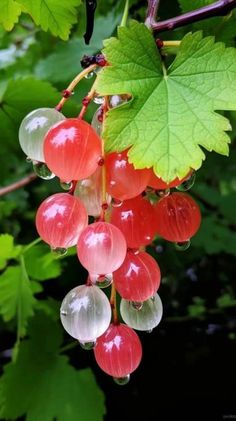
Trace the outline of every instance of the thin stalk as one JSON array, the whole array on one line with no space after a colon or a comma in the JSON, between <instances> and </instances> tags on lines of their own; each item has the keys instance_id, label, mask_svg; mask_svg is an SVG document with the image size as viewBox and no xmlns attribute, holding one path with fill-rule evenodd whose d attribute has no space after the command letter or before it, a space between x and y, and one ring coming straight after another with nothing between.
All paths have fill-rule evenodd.
<instances>
[{"instance_id":1,"label":"thin stalk","mask_svg":"<svg viewBox=\"0 0 236 421\"><path fill-rule=\"evenodd\" d=\"M114 324L118 324L119 322L117 309L116 298L116 290L114 284L115 283L112 283L111 292L110 300L110 304L112 309L113 318L113 322Z\"/></svg>"},{"instance_id":2,"label":"thin stalk","mask_svg":"<svg viewBox=\"0 0 236 421\"><path fill-rule=\"evenodd\" d=\"M0 197L10 193L16 190L25 186L33 181L37 179L37 175L34 173L32 173L27 176L5 187L1 188L0 189Z\"/></svg>"},{"instance_id":3,"label":"thin stalk","mask_svg":"<svg viewBox=\"0 0 236 421\"><path fill-rule=\"evenodd\" d=\"M98 65L94 64L85 69L76 76L68 86L66 89L67 92L72 93L74 89L81 80L88 74L94 70L97 66ZM69 96L62 98L55 108L59 111L61 110L67 100L68 100Z\"/></svg>"},{"instance_id":4,"label":"thin stalk","mask_svg":"<svg viewBox=\"0 0 236 421\"><path fill-rule=\"evenodd\" d=\"M129 12L129 0L126 0L126 1L123 14L122 19L120 25L121 27L125 27L126 26Z\"/></svg>"},{"instance_id":5,"label":"thin stalk","mask_svg":"<svg viewBox=\"0 0 236 421\"><path fill-rule=\"evenodd\" d=\"M24 254L30 249L42 241L42 240L40 237L34 240L26 246L23 249L22 255L23 254Z\"/></svg>"}]
</instances>

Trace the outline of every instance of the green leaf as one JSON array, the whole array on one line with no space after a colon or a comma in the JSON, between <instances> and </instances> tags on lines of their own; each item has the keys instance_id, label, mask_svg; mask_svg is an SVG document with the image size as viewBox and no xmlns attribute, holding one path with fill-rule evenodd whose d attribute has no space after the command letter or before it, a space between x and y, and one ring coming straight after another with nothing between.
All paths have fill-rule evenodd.
<instances>
[{"instance_id":1,"label":"green leaf","mask_svg":"<svg viewBox=\"0 0 236 421\"><path fill-rule=\"evenodd\" d=\"M157 49L152 35L144 25L133 21L129 28L119 28L118 39L112 38L106 41L104 52L110 65L106 67L99 73L96 88L101 95L126 94L132 94L132 100L125 104L109 111L105 124L104 136L107 151L120 151L130 147L129 158L136 168L154 167L155 173L166 181L170 181L177 176L181 178L192 168L196 169L200 167L205 156L201 147L227 156L230 137L224 132L231 129L229 121L221 115L217 114L213 110L231 110L236 109L236 50L232 48L226 49L222 43L214 43L213 37L203 38L201 33L188 34L184 37L175 60L168 69L165 68Z\"/></svg>"},{"instance_id":2,"label":"green leaf","mask_svg":"<svg viewBox=\"0 0 236 421\"><path fill-rule=\"evenodd\" d=\"M40 25L43 30L46 31L50 30L54 36L59 36L62 40L67 40L72 26L74 24L77 22L77 13L76 8L81 4L81 0L67 0L63 2L60 0L18 0L19 3L24 7L24 11L30 14L37 25Z\"/></svg>"},{"instance_id":3,"label":"green leaf","mask_svg":"<svg viewBox=\"0 0 236 421\"><path fill-rule=\"evenodd\" d=\"M49 251L48 246L41 245L37 245L29 249L28 251L24 253L26 269L29 276L36 280L42 281L58 277L61 273L61 261L55 258L51 252Z\"/></svg>"},{"instance_id":4,"label":"green leaf","mask_svg":"<svg viewBox=\"0 0 236 421\"><path fill-rule=\"evenodd\" d=\"M54 83L58 82L71 80L81 70L80 61L83 55L92 55L102 48L102 43L103 39L111 35L120 20L120 15L114 18L113 12L104 17L97 17L92 39L89 45L85 45L83 38L75 38L65 43L61 42L57 44L55 51L46 58L39 61L35 69L36 76L42 79L49 80ZM61 71L63 67L67 69L66 73Z\"/></svg>"},{"instance_id":5,"label":"green leaf","mask_svg":"<svg viewBox=\"0 0 236 421\"><path fill-rule=\"evenodd\" d=\"M0 237L0 258L7 259L9 259L14 258L18 256L20 251L21 251L21 247L19 246L14 246L14 237L8 234L1 234Z\"/></svg>"},{"instance_id":6,"label":"green leaf","mask_svg":"<svg viewBox=\"0 0 236 421\"><path fill-rule=\"evenodd\" d=\"M196 297L198 296L194 297L193 298L193 304L189 305L188 308L188 314L192 317L200 317L204 315L206 311L205 300L200 297Z\"/></svg>"},{"instance_id":7,"label":"green leaf","mask_svg":"<svg viewBox=\"0 0 236 421\"><path fill-rule=\"evenodd\" d=\"M18 2L17 2L13 0L1 0L0 5L0 22L7 31L9 31L13 29L15 23L18 22L18 18L21 13L21 8Z\"/></svg>"},{"instance_id":8,"label":"green leaf","mask_svg":"<svg viewBox=\"0 0 236 421\"><path fill-rule=\"evenodd\" d=\"M69 365L68 358L64 356L59 355L59 347L61 343L62 335L62 328L57 324L43 314L33 319L29 329L31 338L22 342L20 346L18 357L15 363L11 363L5 366L4 373L0 380L0 416L1 418L14 420L26 414L26 421L84 421L103 420L104 411L104 398L102 393L96 384L94 377L90 369L86 369L78 371Z\"/></svg>"},{"instance_id":9,"label":"green leaf","mask_svg":"<svg viewBox=\"0 0 236 421\"><path fill-rule=\"evenodd\" d=\"M179 4L180 4L183 11L184 12L186 12L197 9L198 8L206 6L214 2L214 0L191 0L191 2L188 0L179 0Z\"/></svg>"},{"instance_id":10,"label":"green leaf","mask_svg":"<svg viewBox=\"0 0 236 421\"><path fill-rule=\"evenodd\" d=\"M27 324L28 318L33 315L33 308L35 300L30 286L30 282L25 275L21 267L19 265L14 267L8 267L5 271L0 277L0 313L6 322L11 320L16 317L17 318L18 330L20 336L24 335Z\"/></svg>"}]
</instances>

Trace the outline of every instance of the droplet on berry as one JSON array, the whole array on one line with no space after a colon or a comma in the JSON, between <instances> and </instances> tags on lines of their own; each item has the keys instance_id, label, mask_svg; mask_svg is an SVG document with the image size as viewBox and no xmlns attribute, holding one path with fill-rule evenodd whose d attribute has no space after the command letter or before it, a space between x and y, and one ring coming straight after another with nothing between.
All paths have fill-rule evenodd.
<instances>
[{"instance_id":1,"label":"droplet on berry","mask_svg":"<svg viewBox=\"0 0 236 421\"><path fill-rule=\"evenodd\" d=\"M66 191L70 191L73 185L73 182L72 181L68 182L65 182L61 181L60 184L61 188Z\"/></svg>"},{"instance_id":2,"label":"droplet on berry","mask_svg":"<svg viewBox=\"0 0 236 421\"><path fill-rule=\"evenodd\" d=\"M123 299L121 300L120 309L121 315L123 319L126 324L134 329L142 331L149 331L156 327L160 322L162 318L163 312L163 308L161 300L158 294L155 294L154 297L147 300L143 303L142 308L138 311L133 308L132 304L128 301Z\"/></svg>"},{"instance_id":3,"label":"droplet on berry","mask_svg":"<svg viewBox=\"0 0 236 421\"><path fill-rule=\"evenodd\" d=\"M184 251L188 249L189 248L191 244L191 240L186 240L188 241L180 242L175 243L175 246L176 250L180 251Z\"/></svg>"},{"instance_id":4,"label":"droplet on berry","mask_svg":"<svg viewBox=\"0 0 236 421\"><path fill-rule=\"evenodd\" d=\"M103 289L108 287L112 284L113 280L113 274L111 273L104 275L99 275L97 279L96 284L99 288Z\"/></svg>"},{"instance_id":5,"label":"droplet on berry","mask_svg":"<svg viewBox=\"0 0 236 421\"><path fill-rule=\"evenodd\" d=\"M112 198L111 204L113 208L118 208L122 206L123 203L124 202L118 199Z\"/></svg>"},{"instance_id":6,"label":"droplet on berry","mask_svg":"<svg viewBox=\"0 0 236 421\"><path fill-rule=\"evenodd\" d=\"M157 190L157 195L162 198L164 197L168 197L170 193L170 189L166 188L168 189L161 190Z\"/></svg>"},{"instance_id":7,"label":"droplet on berry","mask_svg":"<svg viewBox=\"0 0 236 421\"><path fill-rule=\"evenodd\" d=\"M34 162L33 165L34 172L38 175L37 176L44 180L50 180L54 178L55 176L56 175L52 173L44 162Z\"/></svg>"},{"instance_id":8,"label":"droplet on berry","mask_svg":"<svg viewBox=\"0 0 236 421\"><path fill-rule=\"evenodd\" d=\"M91 125L99 136L101 135L102 129L102 121L100 121L99 116L102 115L102 107L99 107L94 114L91 123Z\"/></svg>"},{"instance_id":9,"label":"droplet on berry","mask_svg":"<svg viewBox=\"0 0 236 421\"><path fill-rule=\"evenodd\" d=\"M196 172L194 171L190 174L189 178L185 179L180 185L176 186L176 189L182 192L184 192L190 190L193 186L195 182L196 178Z\"/></svg>"},{"instance_id":10,"label":"droplet on berry","mask_svg":"<svg viewBox=\"0 0 236 421\"><path fill-rule=\"evenodd\" d=\"M141 310L143 306L143 302L139 302L133 301L132 300L131 305L135 311L139 311Z\"/></svg>"},{"instance_id":11,"label":"droplet on berry","mask_svg":"<svg viewBox=\"0 0 236 421\"><path fill-rule=\"evenodd\" d=\"M51 250L54 256L57 257L62 257L66 255L68 251L68 249L67 248L57 247L55 248L51 248Z\"/></svg>"},{"instance_id":12,"label":"droplet on berry","mask_svg":"<svg viewBox=\"0 0 236 421\"><path fill-rule=\"evenodd\" d=\"M85 350L90 350L94 349L94 348L96 345L96 341L88 342L81 342L79 341L80 346Z\"/></svg>"},{"instance_id":13,"label":"droplet on berry","mask_svg":"<svg viewBox=\"0 0 236 421\"><path fill-rule=\"evenodd\" d=\"M114 382L117 384L123 386L121 385L126 385L130 380L130 374L126 375L128 376L121 377L119 378L113 377Z\"/></svg>"}]
</instances>

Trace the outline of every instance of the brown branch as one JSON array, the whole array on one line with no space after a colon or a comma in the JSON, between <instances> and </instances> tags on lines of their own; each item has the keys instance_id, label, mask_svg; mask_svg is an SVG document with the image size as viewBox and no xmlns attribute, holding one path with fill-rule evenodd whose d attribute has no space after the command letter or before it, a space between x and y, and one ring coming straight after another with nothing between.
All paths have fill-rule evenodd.
<instances>
[{"instance_id":1,"label":"brown branch","mask_svg":"<svg viewBox=\"0 0 236 421\"><path fill-rule=\"evenodd\" d=\"M146 17L145 23L147 27L151 28L154 23L156 23L157 14L160 3L160 0L148 0L148 5Z\"/></svg>"},{"instance_id":2,"label":"brown branch","mask_svg":"<svg viewBox=\"0 0 236 421\"><path fill-rule=\"evenodd\" d=\"M32 173L27 176L5 187L1 188L0 189L0 197L12 192L20 188L21 188L35 180L37 177L38 176L34 173Z\"/></svg>"},{"instance_id":3,"label":"brown branch","mask_svg":"<svg viewBox=\"0 0 236 421\"><path fill-rule=\"evenodd\" d=\"M222 16L226 15L236 7L236 0L218 0L212 4L181 15L170 19L159 22L153 21L150 26L152 30L159 33L160 32L174 29L192 23L212 17L218 16Z\"/></svg>"}]
</instances>

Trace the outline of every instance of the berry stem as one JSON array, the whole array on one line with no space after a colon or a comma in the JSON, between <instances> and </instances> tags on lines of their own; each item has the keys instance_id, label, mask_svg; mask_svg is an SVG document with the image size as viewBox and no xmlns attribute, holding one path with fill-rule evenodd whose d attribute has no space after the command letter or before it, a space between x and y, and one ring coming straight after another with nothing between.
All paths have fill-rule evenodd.
<instances>
[{"instance_id":1,"label":"berry stem","mask_svg":"<svg viewBox=\"0 0 236 421\"><path fill-rule=\"evenodd\" d=\"M93 84L91 89L86 97L87 103L83 105L79 114L78 119L83 119L89 105L91 101L95 95L95 86L94 88L95 83Z\"/></svg>"},{"instance_id":2,"label":"berry stem","mask_svg":"<svg viewBox=\"0 0 236 421\"><path fill-rule=\"evenodd\" d=\"M74 89L81 80L88 74L94 70L97 66L97 64L92 64L77 75L68 86L66 89L66 91L72 93ZM69 97L63 97L59 102L55 108L59 111L61 110L68 98Z\"/></svg>"},{"instance_id":3,"label":"berry stem","mask_svg":"<svg viewBox=\"0 0 236 421\"><path fill-rule=\"evenodd\" d=\"M123 14L122 19L120 25L122 27L126 26L128 17L129 9L129 0L126 0L126 1Z\"/></svg>"},{"instance_id":4,"label":"berry stem","mask_svg":"<svg viewBox=\"0 0 236 421\"><path fill-rule=\"evenodd\" d=\"M148 5L146 17L145 23L148 28L152 28L152 26L155 22L156 24L156 20L158 9L160 4L160 0L148 0Z\"/></svg>"},{"instance_id":5,"label":"berry stem","mask_svg":"<svg viewBox=\"0 0 236 421\"><path fill-rule=\"evenodd\" d=\"M175 41L171 40L169 41L163 41L163 47L179 47L181 43L181 41Z\"/></svg>"},{"instance_id":6,"label":"berry stem","mask_svg":"<svg viewBox=\"0 0 236 421\"><path fill-rule=\"evenodd\" d=\"M212 17L217 16L222 16L226 15L232 11L236 6L236 0L219 0L209 5L200 8L190 12L185 13L179 16L159 22L156 21L155 18L153 20L154 13L150 13L151 3L157 3L154 0L149 2L149 9L149 14L147 14L146 25L150 28L157 33L174 29L180 27L202 20Z\"/></svg>"},{"instance_id":7,"label":"berry stem","mask_svg":"<svg viewBox=\"0 0 236 421\"><path fill-rule=\"evenodd\" d=\"M25 186L33 181L37 179L37 175L34 173L32 173L27 176L5 187L1 188L0 189L0 197L10 193L16 190Z\"/></svg>"},{"instance_id":8,"label":"berry stem","mask_svg":"<svg viewBox=\"0 0 236 421\"><path fill-rule=\"evenodd\" d=\"M116 290L113 282L111 288L110 304L112 309L113 319L113 323L115 324L119 324L118 314L117 311L116 294Z\"/></svg>"}]
</instances>

